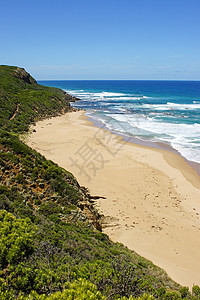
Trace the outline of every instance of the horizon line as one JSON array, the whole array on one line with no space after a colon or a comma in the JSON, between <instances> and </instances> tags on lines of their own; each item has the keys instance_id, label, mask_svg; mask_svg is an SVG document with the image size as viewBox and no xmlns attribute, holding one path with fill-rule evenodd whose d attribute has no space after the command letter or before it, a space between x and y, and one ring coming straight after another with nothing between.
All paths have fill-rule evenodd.
<instances>
[{"instance_id":1,"label":"horizon line","mask_svg":"<svg viewBox=\"0 0 200 300\"><path fill-rule=\"evenodd\" d=\"M200 79L37 79L37 81L191 81L200 82Z\"/></svg>"}]
</instances>

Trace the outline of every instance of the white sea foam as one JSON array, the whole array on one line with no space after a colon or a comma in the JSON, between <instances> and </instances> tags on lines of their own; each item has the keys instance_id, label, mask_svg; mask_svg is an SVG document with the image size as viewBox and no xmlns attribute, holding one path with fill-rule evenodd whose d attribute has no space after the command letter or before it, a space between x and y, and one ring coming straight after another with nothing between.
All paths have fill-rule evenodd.
<instances>
[{"instance_id":1,"label":"white sea foam","mask_svg":"<svg viewBox=\"0 0 200 300\"><path fill-rule=\"evenodd\" d=\"M79 93L85 92L84 91L84 90L66 90L64 91L70 94Z\"/></svg>"},{"instance_id":2,"label":"white sea foam","mask_svg":"<svg viewBox=\"0 0 200 300\"><path fill-rule=\"evenodd\" d=\"M180 109L198 109L200 108L200 104L195 104L197 105L193 104L179 104L175 103L167 102L167 105L171 107L174 107Z\"/></svg>"},{"instance_id":3,"label":"white sea foam","mask_svg":"<svg viewBox=\"0 0 200 300\"><path fill-rule=\"evenodd\" d=\"M105 98L109 97L109 98L121 96L126 96L126 94L120 93L104 92L91 93L93 92L89 93L87 93L94 97Z\"/></svg>"},{"instance_id":4,"label":"white sea foam","mask_svg":"<svg viewBox=\"0 0 200 300\"><path fill-rule=\"evenodd\" d=\"M119 100L140 99L144 97L142 96L140 97L128 94L121 93L105 92L87 92L83 90L66 90L67 93L75 95L81 97L81 96L85 97L86 96L94 98L100 98L100 101L103 98L108 98L110 100Z\"/></svg>"},{"instance_id":5,"label":"white sea foam","mask_svg":"<svg viewBox=\"0 0 200 300\"><path fill-rule=\"evenodd\" d=\"M190 160L195 161L200 163L200 123L190 124L184 124L176 123L177 116L172 114L174 114L173 110L182 110L181 115L186 118L188 114L184 115L183 111L200 109L200 101L193 101L193 103L187 104L181 104L170 101L165 104L151 104L151 100L146 100L151 97L119 93L105 92L89 92L82 90L71 90L67 92L84 100L77 105L90 107L93 108L93 112L90 112L89 115L96 118L99 122L102 122L109 130L129 135L143 139L150 139L169 143L185 157ZM148 116L141 112L148 112L149 110ZM158 117L163 120L158 122ZM140 115L135 113L141 111ZM169 122L169 118L168 113L170 116L170 124Z\"/></svg>"},{"instance_id":6,"label":"white sea foam","mask_svg":"<svg viewBox=\"0 0 200 300\"><path fill-rule=\"evenodd\" d=\"M200 163L200 144L199 146L200 138L200 124L191 125L189 124L181 124L171 123L159 122L149 117L144 116L140 115L120 114L111 114L107 113L104 115L100 116L100 120L104 119L104 123L107 124L108 129L120 132L125 134L129 134L143 139L148 138L146 139L152 138L151 139L163 142L167 142L171 144L173 148L177 149L181 154L189 160L195 161Z\"/></svg>"},{"instance_id":7,"label":"white sea foam","mask_svg":"<svg viewBox=\"0 0 200 300\"><path fill-rule=\"evenodd\" d=\"M107 92L102 92L98 94L108 97L121 96L127 95L123 93L119 93Z\"/></svg>"},{"instance_id":8,"label":"white sea foam","mask_svg":"<svg viewBox=\"0 0 200 300\"><path fill-rule=\"evenodd\" d=\"M186 109L191 110L200 109L200 104L178 104L169 102L166 104L141 104L142 107L147 109L162 110L188 110Z\"/></svg>"},{"instance_id":9,"label":"white sea foam","mask_svg":"<svg viewBox=\"0 0 200 300\"><path fill-rule=\"evenodd\" d=\"M136 97L132 96L128 96L130 97L120 97L114 98L116 97L112 98L109 98L109 101L114 101L112 100L116 101L123 100L128 100L130 101L135 100L133 101L137 100L141 100L142 98L143 97L138 97L134 96Z\"/></svg>"}]
</instances>

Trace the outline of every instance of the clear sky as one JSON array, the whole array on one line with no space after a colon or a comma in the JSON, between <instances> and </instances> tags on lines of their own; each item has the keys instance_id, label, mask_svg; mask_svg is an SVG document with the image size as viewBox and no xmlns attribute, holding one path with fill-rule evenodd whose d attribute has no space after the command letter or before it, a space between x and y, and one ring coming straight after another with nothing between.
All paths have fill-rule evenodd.
<instances>
[{"instance_id":1,"label":"clear sky","mask_svg":"<svg viewBox=\"0 0 200 300\"><path fill-rule=\"evenodd\" d=\"M1 41L0 48L0 64L16 65L26 68L37 80L42 79L143 79L200 80L200 0L61 0L7 0L1 1L0 30Z\"/></svg>"}]
</instances>

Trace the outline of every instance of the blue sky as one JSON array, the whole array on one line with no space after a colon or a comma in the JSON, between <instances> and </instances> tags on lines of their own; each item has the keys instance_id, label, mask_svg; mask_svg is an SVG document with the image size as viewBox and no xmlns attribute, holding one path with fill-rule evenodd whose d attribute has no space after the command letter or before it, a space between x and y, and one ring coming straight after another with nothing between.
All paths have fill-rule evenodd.
<instances>
[{"instance_id":1,"label":"blue sky","mask_svg":"<svg viewBox=\"0 0 200 300\"><path fill-rule=\"evenodd\" d=\"M46 79L143 79L200 80L200 0L81 0L39 0L30 1L18 0L1 1L0 34L1 32L0 64L16 65L26 68L37 80Z\"/></svg>"}]
</instances>

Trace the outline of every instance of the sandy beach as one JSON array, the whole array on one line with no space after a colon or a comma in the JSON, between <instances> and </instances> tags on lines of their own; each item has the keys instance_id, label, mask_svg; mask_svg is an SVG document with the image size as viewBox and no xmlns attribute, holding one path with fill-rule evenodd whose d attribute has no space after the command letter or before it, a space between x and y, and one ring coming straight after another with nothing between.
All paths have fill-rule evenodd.
<instances>
[{"instance_id":1,"label":"sandy beach","mask_svg":"<svg viewBox=\"0 0 200 300\"><path fill-rule=\"evenodd\" d=\"M92 122L88 121L83 111L65 114L61 116L38 122L31 130L36 129L27 138L27 144L48 158L74 174L82 186L89 187L90 194L105 197L96 201L96 207L105 217L103 231L108 234L111 239L122 243L139 254L149 259L166 271L170 277L179 283L190 287L194 284L200 284L200 177L192 167L186 163L182 157L169 151L142 146L125 141L120 137L100 128L93 126Z\"/></svg>"}]
</instances>

